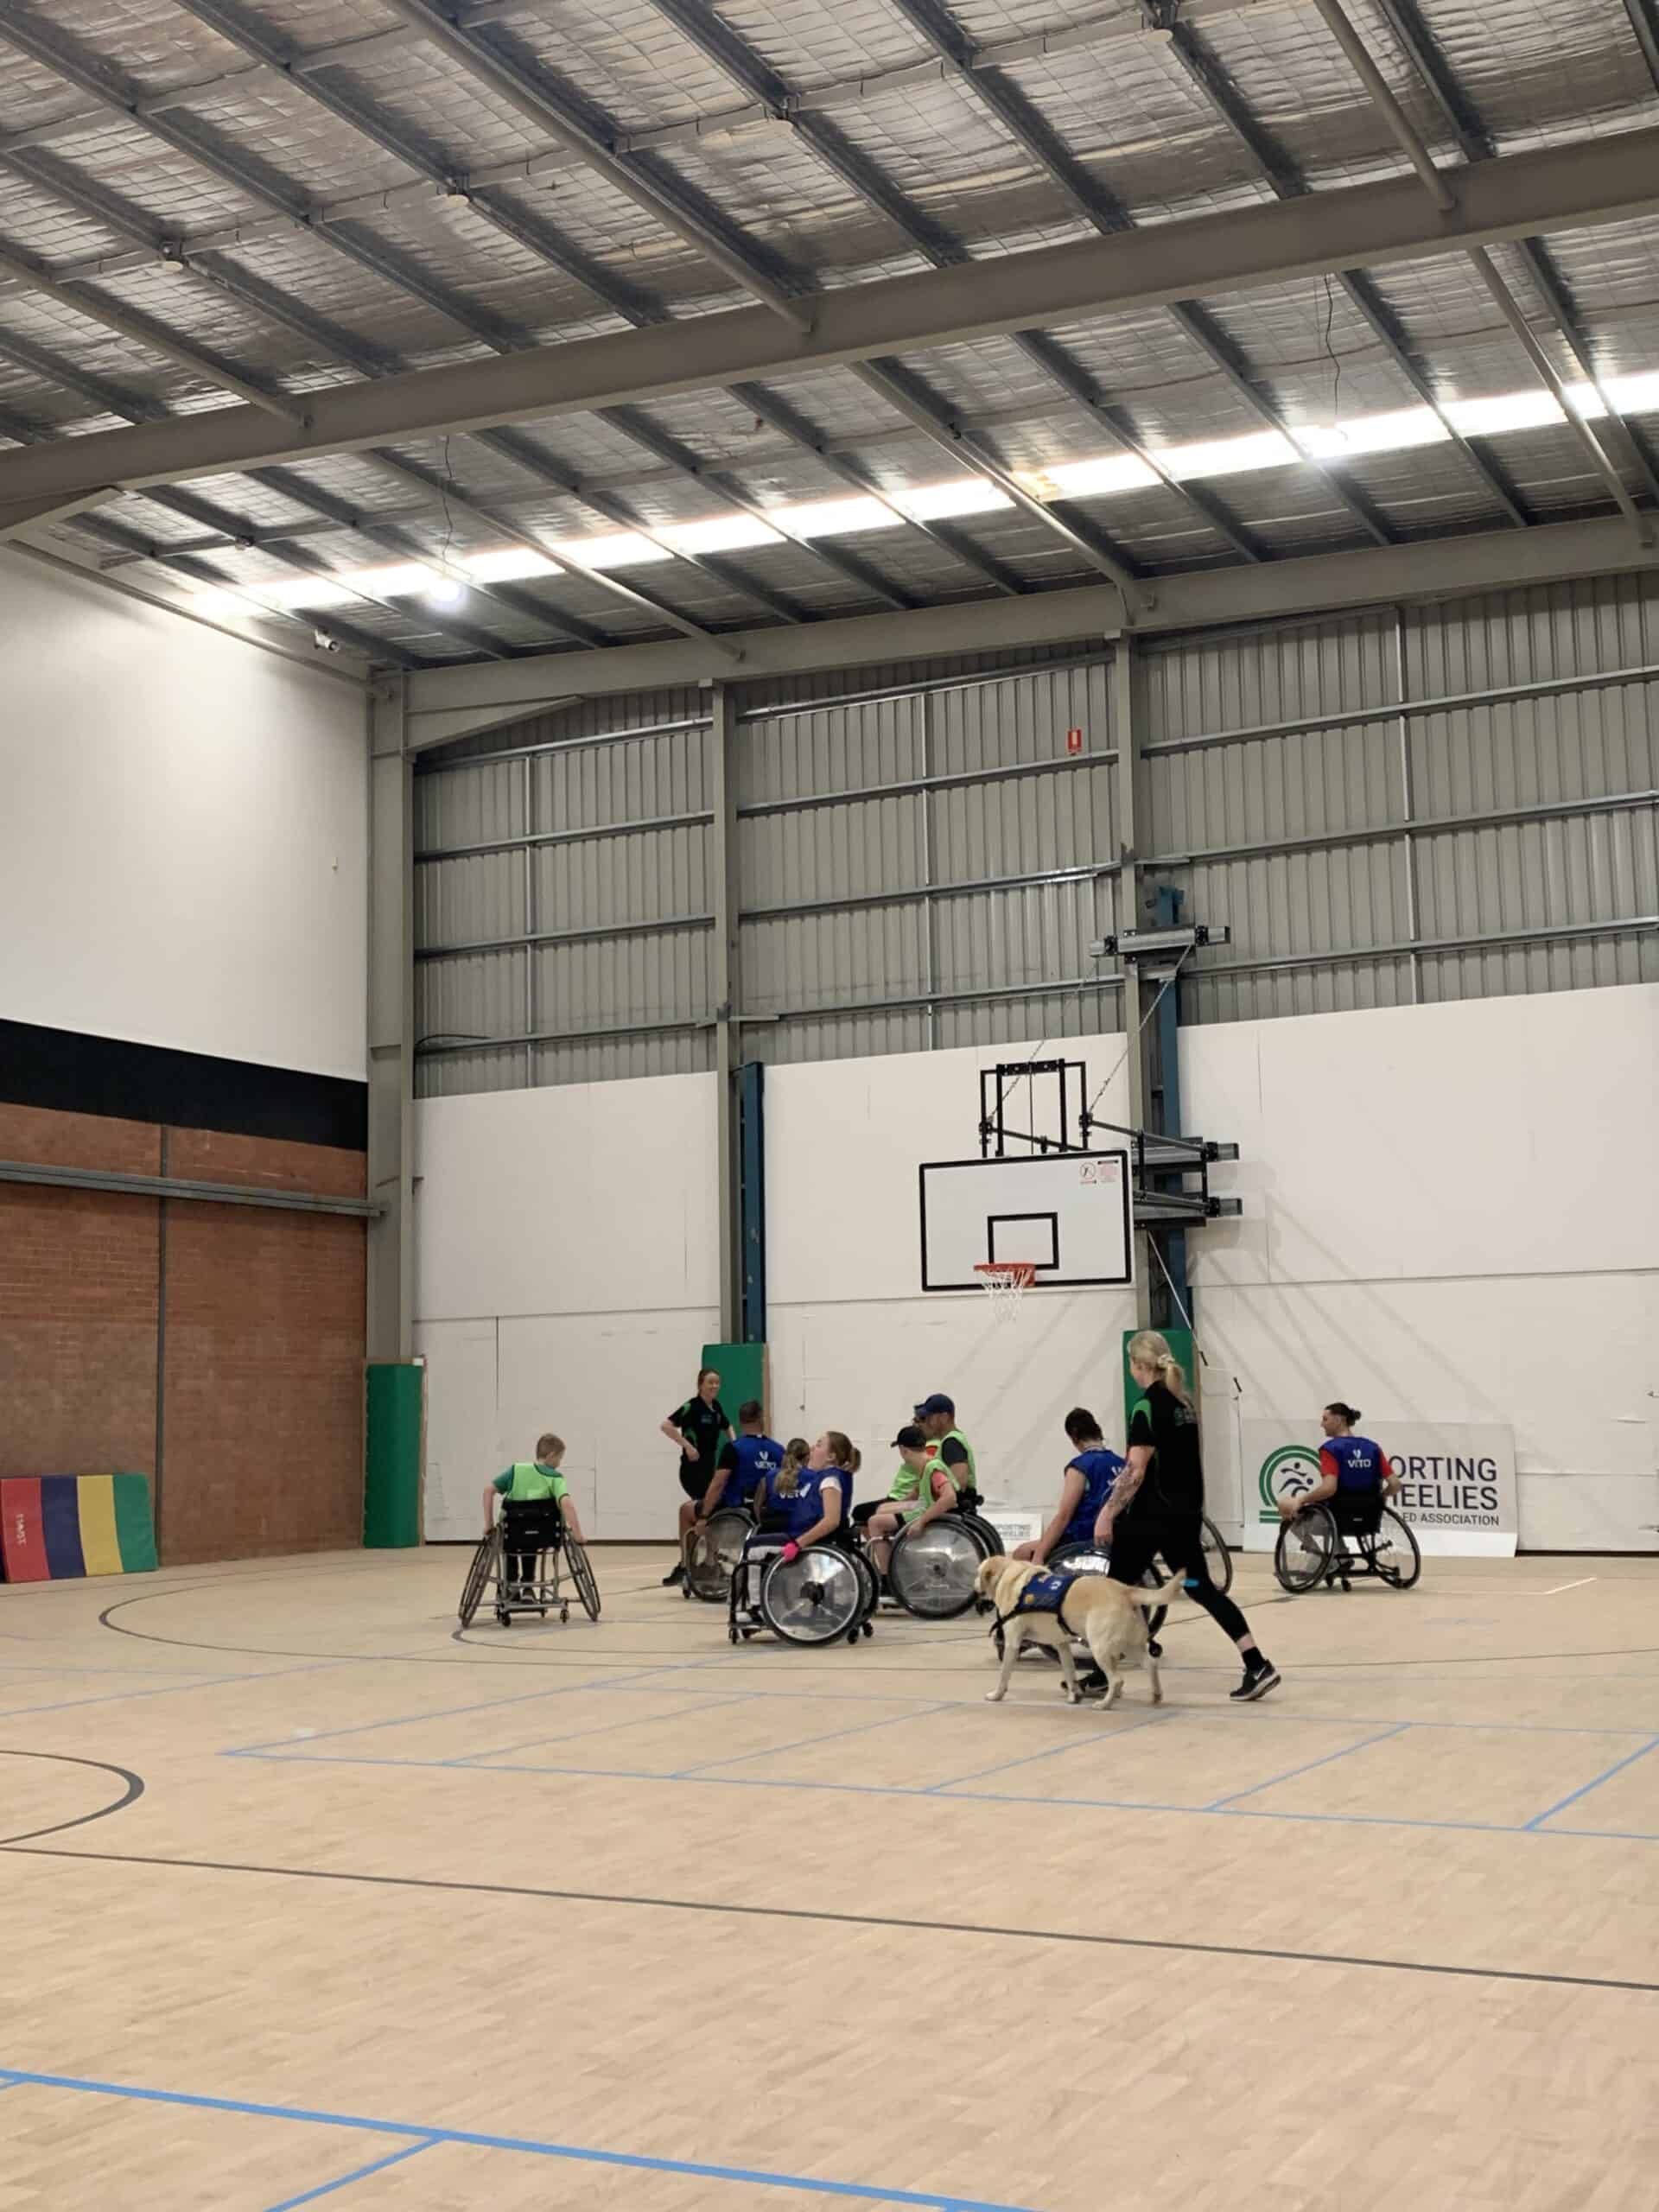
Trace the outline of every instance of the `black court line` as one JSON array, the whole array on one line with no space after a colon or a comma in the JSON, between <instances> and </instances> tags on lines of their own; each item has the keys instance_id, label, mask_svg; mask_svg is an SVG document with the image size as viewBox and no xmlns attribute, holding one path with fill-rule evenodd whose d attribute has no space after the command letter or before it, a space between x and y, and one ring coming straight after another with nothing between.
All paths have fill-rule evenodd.
<instances>
[{"instance_id":1,"label":"black court line","mask_svg":"<svg viewBox=\"0 0 1659 2212\"><path fill-rule=\"evenodd\" d=\"M42 1856L92 1863L227 1872L273 1878L647 1909L690 1914L780 1920L814 1924L979 1937L1033 1943L1057 1942L1105 1948L1283 1962L1542 1986L1563 1986L1659 1995L1659 1981L1582 1975L1192 1941L771 1906L734 1902L719 1903L492 1883L138 1854L91 1853L19 1845L17 1855Z\"/></svg>"},{"instance_id":2,"label":"black court line","mask_svg":"<svg viewBox=\"0 0 1659 2212\"><path fill-rule=\"evenodd\" d=\"M81 1767L118 1777L124 1785L123 1795L97 1810L16 1836L0 1839L0 1847L20 1847L105 1818L121 1811L144 1794L145 1783L141 1777L130 1770L106 1762L42 1751L0 1749L0 1757L24 1759L41 1759Z\"/></svg>"}]
</instances>

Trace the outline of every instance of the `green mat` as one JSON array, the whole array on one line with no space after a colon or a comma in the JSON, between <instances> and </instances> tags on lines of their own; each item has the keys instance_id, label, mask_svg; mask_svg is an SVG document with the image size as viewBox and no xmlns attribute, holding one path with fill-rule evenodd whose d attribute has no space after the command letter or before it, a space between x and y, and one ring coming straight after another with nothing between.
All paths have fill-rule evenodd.
<instances>
[{"instance_id":1,"label":"green mat","mask_svg":"<svg viewBox=\"0 0 1659 2212\"><path fill-rule=\"evenodd\" d=\"M367 1368L363 1545L372 1548L411 1548L421 1542L421 1498L423 1457L424 1365L413 1363L375 1363Z\"/></svg>"},{"instance_id":2,"label":"green mat","mask_svg":"<svg viewBox=\"0 0 1659 2212\"><path fill-rule=\"evenodd\" d=\"M716 1370L721 1376L721 1402L734 1426L741 1404L753 1398L767 1404L767 1347L763 1344L704 1344L700 1365Z\"/></svg>"}]
</instances>

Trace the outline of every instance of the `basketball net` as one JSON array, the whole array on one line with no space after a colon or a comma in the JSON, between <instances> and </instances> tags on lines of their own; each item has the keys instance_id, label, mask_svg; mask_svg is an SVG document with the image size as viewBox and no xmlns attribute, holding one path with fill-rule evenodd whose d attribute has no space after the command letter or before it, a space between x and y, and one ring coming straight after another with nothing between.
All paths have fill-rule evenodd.
<instances>
[{"instance_id":1,"label":"basketball net","mask_svg":"<svg viewBox=\"0 0 1659 2212\"><path fill-rule=\"evenodd\" d=\"M976 1269L990 1299L994 1318L1002 1321L1011 1321L1018 1316L1025 1292L1033 1284L1036 1269L1034 1263L1018 1262L1005 1263L991 1262L976 1263Z\"/></svg>"}]
</instances>

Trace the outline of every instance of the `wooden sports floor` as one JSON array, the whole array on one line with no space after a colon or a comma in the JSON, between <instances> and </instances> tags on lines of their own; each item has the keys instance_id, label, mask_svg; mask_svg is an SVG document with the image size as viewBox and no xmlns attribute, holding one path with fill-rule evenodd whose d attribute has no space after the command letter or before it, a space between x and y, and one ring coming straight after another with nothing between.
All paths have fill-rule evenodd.
<instances>
[{"instance_id":1,"label":"wooden sports floor","mask_svg":"<svg viewBox=\"0 0 1659 2212\"><path fill-rule=\"evenodd\" d=\"M1649 2212L1659 2200L1659 1560L1428 1562L1420 1590L1282 1599L1260 1560L1245 1561L1238 1590L1287 1681L1264 1705L1230 1707L1230 1652L1201 1615L1171 1619L1166 1707L1067 1710L1050 1667L1022 1664L1007 1704L985 1705L991 1660L980 1624L883 1618L872 1642L812 1656L766 1639L733 1653L721 1613L658 1588L664 1555L598 1548L603 1619L453 1633L466 1554L449 1548L175 1571L141 1581L0 1590L0 2212L267 2212L316 2202L334 2212L805 2212L830 2204L1046 2211Z\"/></svg>"}]
</instances>

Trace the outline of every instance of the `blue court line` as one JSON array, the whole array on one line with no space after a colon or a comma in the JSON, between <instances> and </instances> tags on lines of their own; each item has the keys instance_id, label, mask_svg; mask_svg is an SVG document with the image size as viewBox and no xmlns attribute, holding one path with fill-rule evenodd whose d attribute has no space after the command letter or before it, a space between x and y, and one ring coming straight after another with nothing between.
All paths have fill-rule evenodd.
<instances>
[{"instance_id":1,"label":"blue court line","mask_svg":"<svg viewBox=\"0 0 1659 2212\"><path fill-rule=\"evenodd\" d=\"M1300 1775L1344 1758L1380 1742L1389 1739L1408 1730L1412 1724L1402 1723L1357 1742L1306 1761L1260 1783L1225 1795L1198 1809L1211 1812L1221 1811L1243 1798L1274 1787Z\"/></svg>"},{"instance_id":2,"label":"blue court line","mask_svg":"<svg viewBox=\"0 0 1659 2212\"><path fill-rule=\"evenodd\" d=\"M1071 1741L925 1787L918 1794L942 1794L954 1790L961 1785L1085 1747L1097 1746L1175 1716L1154 1710L1141 1719L1116 1728L1098 1727Z\"/></svg>"},{"instance_id":3,"label":"blue court line","mask_svg":"<svg viewBox=\"0 0 1659 2212\"><path fill-rule=\"evenodd\" d=\"M749 1759L773 1756L876 1730L901 1722L912 1721L950 1708L940 1704L817 1734L814 1736L728 1757L700 1762L686 1769L674 1770L664 1778L671 1780L695 1778L714 1767L724 1767Z\"/></svg>"},{"instance_id":4,"label":"blue court line","mask_svg":"<svg viewBox=\"0 0 1659 2212\"><path fill-rule=\"evenodd\" d=\"M298 1666L252 1674L237 1674L198 1677L182 1681L172 1681L153 1688L106 1694L11 1708L0 1708L0 1719L20 1717L106 1703L181 1694L232 1683L252 1683L326 1669L349 1662L334 1660L306 1662Z\"/></svg>"},{"instance_id":5,"label":"blue court line","mask_svg":"<svg viewBox=\"0 0 1659 2212\"><path fill-rule=\"evenodd\" d=\"M284 2199L281 2202L268 2209L268 2212L296 2212L296 2208L311 2203L389 2167L404 2162L433 2147L434 2139L426 2139L375 2160L322 2185Z\"/></svg>"},{"instance_id":6,"label":"blue court line","mask_svg":"<svg viewBox=\"0 0 1659 2212\"><path fill-rule=\"evenodd\" d=\"M632 2170L684 2176L890 2205L920 2208L922 2212L1035 2212L1033 2208L963 2197L944 2191L914 2190L569 2145L438 2126L412 2124L230 2098L156 2089L16 2069L0 2069L10 2082L120 2098L140 2102L327 2126L385 2137L412 2139L410 2152L448 2144Z\"/></svg>"},{"instance_id":7,"label":"blue court line","mask_svg":"<svg viewBox=\"0 0 1659 2212\"><path fill-rule=\"evenodd\" d=\"M580 1691L613 1688L613 1683L559 1684L540 1691L509 1697L495 1697L462 1706L394 1716L380 1720L319 1732L315 1740L329 1740L423 1721L433 1721L541 1700ZM286 1739L280 1738L232 1748L220 1755L231 1757L253 1755L278 1748ZM690 1667L672 1666L635 1670L624 1679L631 1682L660 1674L691 1671Z\"/></svg>"},{"instance_id":8,"label":"blue court line","mask_svg":"<svg viewBox=\"0 0 1659 2212\"><path fill-rule=\"evenodd\" d=\"M1526 1829L1535 1830L1558 1813L1601 1786L1617 1774L1643 1758L1659 1745L1659 1736L1656 1736L1599 1775L1526 1823Z\"/></svg>"},{"instance_id":9,"label":"blue court line","mask_svg":"<svg viewBox=\"0 0 1659 2212\"><path fill-rule=\"evenodd\" d=\"M739 1691L690 1705L677 1713L655 1713L626 1719L614 1718L590 1727L577 1728L557 1734L509 1744L437 1763L448 1767L467 1768L489 1759L549 1745L579 1740L594 1736L608 1735L632 1728L670 1725L696 1714L748 1700L747 1694Z\"/></svg>"}]
</instances>

